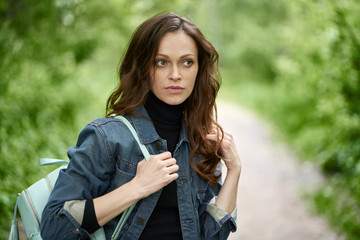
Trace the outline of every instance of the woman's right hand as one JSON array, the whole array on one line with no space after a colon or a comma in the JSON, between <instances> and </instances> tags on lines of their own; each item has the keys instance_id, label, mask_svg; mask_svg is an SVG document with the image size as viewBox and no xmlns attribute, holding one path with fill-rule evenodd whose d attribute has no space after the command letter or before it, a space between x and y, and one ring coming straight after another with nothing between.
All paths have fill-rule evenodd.
<instances>
[{"instance_id":1,"label":"woman's right hand","mask_svg":"<svg viewBox=\"0 0 360 240\"><path fill-rule=\"evenodd\" d=\"M170 183L178 178L178 173L179 167L176 163L176 159L172 157L170 152L165 152L157 155L152 155L150 160L146 161L145 159L138 163L136 175L132 181L137 187L136 191L137 190L144 198L155 192L159 190Z\"/></svg>"},{"instance_id":2,"label":"woman's right hand","mask_svg":"<svg viewBox=\"0 0 360 240\"><path fill-rule=\"evenodd\" d=\"M156 155L152 155L150 161L143 160L138 163L136 176L131 181L104 195L93 199L95 212L99 225L102 226L112 219L117 216L133 204L142 199L159 190L178 178L177 172L179 168L174 158L172 158L170 152L166 152Z\"/></svg>"}]
</instances>

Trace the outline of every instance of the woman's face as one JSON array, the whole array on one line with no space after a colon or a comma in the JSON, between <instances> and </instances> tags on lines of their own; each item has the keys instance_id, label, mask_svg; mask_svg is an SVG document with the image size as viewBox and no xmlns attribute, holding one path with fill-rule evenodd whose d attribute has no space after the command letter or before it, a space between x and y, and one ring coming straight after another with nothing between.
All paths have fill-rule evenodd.
<instances>
[{"instance_id":1,"label":"woman's face","mask_svg":"<svg viewBox=\"0 0 360 240\"><path fill-rule=\"evenodd\" d=\"M198 50L195 42L192 37L191 37L184 32L180 30L178 31L166 33L160 41L159 48L155 58L155 63L152 70L151 83L152 84L151 89L157 98L170 105L177 105L182 103L191 95L195 82L198 70Z\"/></svg>"}]
</instances>

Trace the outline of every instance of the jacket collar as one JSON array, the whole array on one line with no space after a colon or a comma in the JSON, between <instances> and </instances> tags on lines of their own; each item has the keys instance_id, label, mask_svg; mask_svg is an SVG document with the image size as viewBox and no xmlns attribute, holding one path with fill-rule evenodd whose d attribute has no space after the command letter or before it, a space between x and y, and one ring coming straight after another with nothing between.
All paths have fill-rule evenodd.
<instances>
[{"instance_id":1,"label":"jacket collar","mask_svg":"<svg viewBox=\"0 0 360 240\"><path fill-rule=\"evenodd\" d=\"M135 115L128 117L128 118L132 123L139 137L141 143L146 144L148 144L161 139L156 130L145 108L146 107L142 107L135 111ZM188 135L187 135L185 127L184 120L182 120L180 135L180 140L185 140L183 141L189 142Z\"/></svg>"}]
</instances>

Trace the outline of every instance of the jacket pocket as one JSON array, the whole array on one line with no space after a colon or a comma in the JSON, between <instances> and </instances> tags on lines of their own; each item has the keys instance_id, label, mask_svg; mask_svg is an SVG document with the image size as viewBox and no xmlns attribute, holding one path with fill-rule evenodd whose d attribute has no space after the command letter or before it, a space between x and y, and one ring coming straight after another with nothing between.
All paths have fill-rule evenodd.
<instances>
[{"instance_id":1,"label":"jacket pocket","mask_svg":"<svg viewBox=\"0 0 360 240\"><path fill-rule=\"evenodd\" d=\"M119 158L116 163L115 168L115 173L113 177L111 182L111 186L112 190L117 188L133 179L135 177L136 173L137 166L137 162L125 160Z\"/></svg>"}]
</instances>

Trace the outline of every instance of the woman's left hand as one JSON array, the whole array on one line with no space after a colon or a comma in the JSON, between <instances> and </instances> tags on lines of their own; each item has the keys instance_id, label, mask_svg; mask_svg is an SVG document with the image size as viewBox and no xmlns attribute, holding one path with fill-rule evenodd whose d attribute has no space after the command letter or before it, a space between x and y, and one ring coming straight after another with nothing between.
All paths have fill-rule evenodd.
<instances>
[{"instance_id":1,"label":"woman's left hand","mask_svg":"<svg viewBox=\"0 0 360 240\"><path fill-rule=\"evenodd\" d=\"M216 199L216 206L229 214L233 212L236 206L237 199L238 185L239 180L241 172L241 163L239 155L232 135L229 133L223 130L223 139L220 145L220 152L221 156L224 161L227 168L227 173L222 187ZM222 133L218 127L214 126L209 134L206 136L208 140L215 142L222 138Z\"/></svg>"},{"instance_id":2,"label":"woman's left hand","mask_svg":"<svg viewBox=\"0 0 360 240\"><path fill-rule=\"evenodd\" d=\"M232 134L223 130L223 132L224 136L220 146L220 152L222 157L228 170L228 171L241 172L241 164L240 157L235 144ZM208 140L216 142L219 138L221 140L222 132L215 126L214 125L210 133L206 136Z\"/></svg>"}]
</instances>

